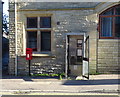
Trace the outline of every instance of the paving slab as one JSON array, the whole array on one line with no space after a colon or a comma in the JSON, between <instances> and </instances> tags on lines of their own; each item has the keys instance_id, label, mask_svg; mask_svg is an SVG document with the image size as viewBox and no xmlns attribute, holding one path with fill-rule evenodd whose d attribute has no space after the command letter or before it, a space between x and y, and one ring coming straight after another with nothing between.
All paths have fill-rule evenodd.
<instances>
[{"instance_id":1,"label":"paving slab","mask_svg":"<svg viewBox=\"0 0 120 97\"><path fill-rule=\"evenodd\" d=\"M67 79L59 80L59 78L52 78L34 77L19 77L9 76L3 77L2 82L2 87L1 92L4 93L13 93L11 94L20 93L53 93L106 93L111 94L109 93L116 94L116 96L119 92L119 88L118 88L120 80L118 74L111 74L107 75L103 74L105 75L90 75L90 79L88 80L78 79L82 77L80 77L79 76L77 80L73 79Z\"/></svg>"}]
</instances>

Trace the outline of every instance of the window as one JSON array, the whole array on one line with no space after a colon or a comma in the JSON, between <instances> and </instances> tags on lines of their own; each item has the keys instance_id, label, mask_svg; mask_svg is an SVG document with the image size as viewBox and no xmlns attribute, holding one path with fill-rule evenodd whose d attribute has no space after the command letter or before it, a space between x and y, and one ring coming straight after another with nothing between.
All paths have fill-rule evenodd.
<instances>
[{"instance_id":1,"label":"window","mask_svg":"<svg viewBox=\"0 0 120 97\"><path fill-rule=\"evenodd\" d=\"M46 51L51 51L51 17L27 17L27 30L26 28L27 36L27 48L32 48L34 52L35 51L39 52Z\"/></svg>"},{"instance_id":2,"label":"window","mask_svg":"<svg viewBox=\"0 0 120 97\"><path fill-rule=\"evenodd\" d=\"M100 34L100 38L112 38L110 39L120 38L120 28L119 30L120 24L120 5L116 5L118 6L115 6L111 8L108 9L100 14L100 33L99 36Z\"/></svg>"}]
</instances>

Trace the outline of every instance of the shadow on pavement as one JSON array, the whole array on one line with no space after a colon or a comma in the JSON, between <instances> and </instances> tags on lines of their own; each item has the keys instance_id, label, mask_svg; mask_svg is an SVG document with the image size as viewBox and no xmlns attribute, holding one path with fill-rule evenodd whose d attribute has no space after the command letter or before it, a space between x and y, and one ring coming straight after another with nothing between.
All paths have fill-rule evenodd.
<instances>
[{"instance_id":1,"label":"shadow on pavement","mask_svg":"<svg viewBox=\"0 0 120 97\"><path fill-rule=\"evenodd\" d=\"M23 79L25 81L33 81L35 79L44 79L42 80L46 79L50 80L51 79L59 79L59 77L52 77L40 76L13 76L5 75L7 76L2 76L2 79Z\"/></svg>"},{"instance_id":2,"label":"shadow on pavement","mask_svg":"<svg viewBox=\"0 0 120 97\"><path fill-rule=\"evenodd\" d=\"M120 84L120 79L101 79L87 80L70 80L64 79L66 80L60 80L62 81L62 85L68 85L66 86L73 85L116 85ZM3 76L2 79L9 79L7 80L12 79L21 79L25 81L31 81L31 82L35 80L36 78L37 80L38 81L47 81L51 80L54 81L58 81L59 80L60 82L59 77L51 77L37 76L11 76L7 75L9 76Z\"/></svg>"},{"instance_id":3,"label":"shadow on pavement","mask_svg":"<svg viewBox=\"0 0 120 97\"><path fill-rule=\"evenodd\" d=\"M63 83L63 85L111 85L116 84L116 85L120 84L120 79L101 79L99 80L68 80Z\"/></svg>"}]
</instances>

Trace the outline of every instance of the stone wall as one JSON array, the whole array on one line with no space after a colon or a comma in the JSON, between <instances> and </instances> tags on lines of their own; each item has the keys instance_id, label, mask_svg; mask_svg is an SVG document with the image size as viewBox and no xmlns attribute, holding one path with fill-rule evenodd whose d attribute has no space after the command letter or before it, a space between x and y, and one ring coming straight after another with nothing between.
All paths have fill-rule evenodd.
<instances>
[{"instance_id":1,"label":"stone wall","mask_svg":"<svg viewBox=\"0 0 120 97\"><path fill-rule=\"evenodd\" d=\"M64 63L60 61L57 60L57 58L45 58L41 57L43 58L37 57L33 57L32 61L31 59L30 70L31 74L38 74L38 73L42 74L40 73L47 74L45 73L50 74L57 74L65 72L64 71ZM19 63L18 68L18 74L21 75L28 75L29 68L28 61L26 61L25 57L18 57L18 65Z\"/></svg>"},{"instance_id":2,"label":"stone wall","mask_svg":"<svg viewBox=\"0 0 120 97\"><path fill-rule=\"evenodd\" d=\"M16 58L15 54L16 56L15 51L15 14L14 9L15 7L14 2L10 2L9 5L9 74L13 74L11 75L15 74L15 56Z\"/></svg>"},{"instance_id":3,"label":"stone wall","mask_svg":"<svg viewBox=\"0 0 120 97\"><path fill-rule=\"evenodd\" d=\"M97 67L97 37L96 39L97 35L97 31L94 30L94 31L88 33L89 37L89 62L90 74L95 74L97 70L96 71Z\"/></svg>"},{"instance_id":4,"label":"stone wall","mask_svg":"<svg viewBox=\"0 0 120 97\"><path fill-rule=\"evenodd\" d=\"M120 41L116 39L112 40L114 39L99 39L98 42L98 72L101 73L118 73L120 70L119 71L120 54L119 50L120 44L119 46L120 42Z\"/></svg>"}]
</instances>

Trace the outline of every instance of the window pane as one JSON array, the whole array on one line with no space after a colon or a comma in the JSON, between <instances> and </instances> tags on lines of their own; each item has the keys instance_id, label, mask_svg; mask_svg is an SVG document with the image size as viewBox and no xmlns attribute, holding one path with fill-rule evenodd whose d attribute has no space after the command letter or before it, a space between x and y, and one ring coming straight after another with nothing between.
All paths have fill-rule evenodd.
<instances>
[{"instance_id":1,"label":"window pane","mask_svg":"<svg viewBox=\"0 0 120 97\"><path fill-rule=\"evenodd\" d=\"M51 17L40 17L40 28L51 28Z\"/></svg>"},{"instance_id":2,"label":"window pane","mask_svg":"<svg viewBox=\"0 0 120 97\"><path fill-rule=\"evenodd\" d=\"M41 31L41 51L51 51L51 32L49 31Z\"/></svg>"},{"instance_id":3,"label":"window pane","mask_svg":"<svg viewBox=\"0 0 120 97\"><path fill-rule=\"evenodd\" d=\"M105 17L101 19L101 23L102 21L101 26L101 36L104 37L112 37L112 17L106 17L108 18Z\"/></svg>"},{"instance_id":4,"label":"window pane","mask_svg":"<svg viewBox=\"0 0 120 97\"><path fill-rule=\"evenodd\" d=\"M116 6L116 15L120 15L120 4L117 8Z\"/></svg>"},{"instance_id":5,"label":"window pane","mask_svg":"<svg viewBox=\"0 0 120 97\"><path fill-rule=\"evenodd\" d=\"M104 15L113 15L114 12L113 9L109 9L111 10L106 11L103 13L101 14Z\"/></svg>"},{"instance_id":6,"label":"window pane","mask_svg":"<svg viewBox=\"0 0 120 97\"><path fill-rule=\"evenodd\" d=\"M27 32L28 38L27 36L28 40L28 45L27 43L28 47L28 48L32 48L34 50L32 51L37 51L37 32L35 31L29 31Z\"/></svg>"},{"instance_id":7,"label":"window pane","mask_svg":"<svg viewBox=\"0 0 120 97\"><path fill-rule=\"evenodd\" d=\"M115 37L120 37L120 17L116 17L115 20Z\"/></svg>"},{"instance_id":8,"label":"window pane","mask_svg":"<svg viewBox=\"0 0 120 97\"><path fill-rule=\"evenodd\" d=\"M37 17L28 17L27 20L27 28L37 28Z\"/></svg>"}]
</instances>

